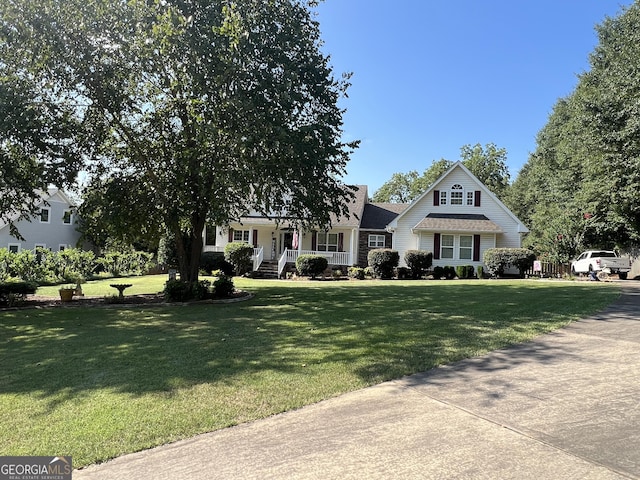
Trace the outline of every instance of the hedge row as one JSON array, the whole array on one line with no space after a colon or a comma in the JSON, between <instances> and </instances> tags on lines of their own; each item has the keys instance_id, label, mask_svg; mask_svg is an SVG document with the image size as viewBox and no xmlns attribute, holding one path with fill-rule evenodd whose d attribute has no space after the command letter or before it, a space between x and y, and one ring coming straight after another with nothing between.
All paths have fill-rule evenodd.
<instances>
[{"instance_id":1,"label":"hedge row","mask_svg":"<svg viewBox=\"0 0 640 480\"><path fill-rule=\"evenodd\" d=\"M0 248L0 281L5 281L10 278L17 278L38 284L74 283L91 277L95 274L104 270L114 276L144 275L153 265L153 255L149 253L136 251L124 252L108 252L101 257L96 257L93 252L76 249L66 249L62 251L54 252L47 249L23 250L17 253L11 252L5 248Z\"/></svg>"}]
</instances>

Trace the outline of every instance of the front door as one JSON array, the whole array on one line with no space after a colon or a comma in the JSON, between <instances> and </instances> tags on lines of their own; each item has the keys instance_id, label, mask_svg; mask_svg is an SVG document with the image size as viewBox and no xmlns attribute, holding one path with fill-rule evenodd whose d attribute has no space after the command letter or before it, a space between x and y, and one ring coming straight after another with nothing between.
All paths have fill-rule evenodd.
<instances>
[{"instance_id":1,"label":"front door","mask_svg":"<svg viewBox=\"0 0 640 480\"><path fill-rule=\"evenodd\" d=\"M291 232L283 232L280 237L280 247L279 254L283 253L285 249L289 249L292 250L293 248L293 233Z\"/></svg>"}]
</instances>

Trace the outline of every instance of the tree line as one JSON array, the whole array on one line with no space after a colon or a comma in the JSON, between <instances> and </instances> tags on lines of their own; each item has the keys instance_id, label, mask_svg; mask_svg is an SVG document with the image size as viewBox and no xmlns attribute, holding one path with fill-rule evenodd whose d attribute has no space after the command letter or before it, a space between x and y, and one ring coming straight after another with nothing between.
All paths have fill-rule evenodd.
<instances>
[{"instance_id":1,"label":"tree line","mask_svg":"<svg viewBox=\"0 0 640 480\"><path fill-rule=\"evenodd\" d=\"M590 68L579 75L577 85L571 94L557 101L547 123L537 134L535 150L512 183L506 163L507 152L493 144L461 147L461 161L527 225L530 231L522 243L541 257L553 262L567 262L583 249L592 248L620 249L637 245L640 240L640 1L636 1L614 18L609 17L596 27L599 43L589 57ZM453 162L444 159L434 162L421 176L415 171L394 174L373 196L373 201L405 203L413 200L441 175Z\"/></svg>"}]
</instances>

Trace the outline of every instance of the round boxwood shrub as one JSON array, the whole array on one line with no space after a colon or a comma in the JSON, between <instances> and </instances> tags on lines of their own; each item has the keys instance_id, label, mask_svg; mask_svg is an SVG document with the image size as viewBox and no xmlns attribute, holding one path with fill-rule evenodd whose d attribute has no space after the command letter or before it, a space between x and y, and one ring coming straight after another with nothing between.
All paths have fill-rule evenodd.
<instances>
[{"instance_id":1,"label":"round boxwood shrub","mask_svg":"<svg viewBox=\"0 0 640 480\"><path fill-rule=\"evenodd\" d=\"M252 257L254 251L252 246L246 243L240 242L232 242L225 245L224 256L225 260L233 265L236 275L243 275L251 269L252 263L251 257Z\"/></svg>"},{"instance_id":2,"label":"round boxwood shrub","mask_svg":"<svg viewBox=\"0 0 640 480\"><path fill-rule=\"evenodd\" d=\"M348 277L359 280L364 280L365 276L365 269L360 267L353 266L348 268L348 272L347 273Z\"/></svg>"},{"instance_id":3,"label":"round boxwood shrub","mask_svg":"<svg viewBox=\"0 0 640 480\"><path fill-rule=\"evenodd\" d=\"M326 257L319 255L312 255L306 254L298 256L296 263L296 269L301 276L307 276L313 278L322 273L328 268L328 261Z\"/></svg>"},{"instance_id":4,"label":"round boxwood shrub","mask_svg":"<svg viewBox=\"0 0 640 480\"><path fill-rule=\"evenodd\" d=\"M474 277L474 269L473 265L462 265L460 266L456 266L455 268L456 274L459 279L470 279Z\"/></svg>"},{"instance_id":5,"label":"round boxwood shrub","mask_svg":"<svg viewBox=\"0 0 640 480\"><path fill-rule=\"evenodd\" d=\"M418 279L425 275L427 270L431 267L433 258L433 253L431 252L420 250L409 250L404 254L404 259L407 266L411 271L411 278Z\"/></svg>"},{"instance_id":6,"label":"round boxwood shrub","mask_svg":"<svg viewBox=\"0 0 640 480\"><path fill-rule=\"evenodd\" d=\"M399 254L397 251L389 249L374 249L368 252L368 264L371 268L374 276L383 279L389 279L393 277L394 269L399 265Z\"/></svg>"},{"instance_id":7,"label":"round boxwood shrub","mask_svg":"<svg viewBox=\"0 0 640 480\"><path fill-rule=\"evenodd\" d=\"M438 280L444 277L444 268L440 266L436 266L433 270L433 278L437 280Z\"/></svg>"}]
</instances>

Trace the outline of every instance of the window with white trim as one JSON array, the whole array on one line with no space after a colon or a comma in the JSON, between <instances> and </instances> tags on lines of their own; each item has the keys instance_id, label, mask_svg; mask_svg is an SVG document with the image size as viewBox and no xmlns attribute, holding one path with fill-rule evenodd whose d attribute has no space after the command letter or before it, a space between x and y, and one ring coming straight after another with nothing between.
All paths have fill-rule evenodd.
<instances>
[{"instance_id":1,"label":"window with white trim","mask_svg":"<svg viewBox=\"0 0 640 480\"><path fill-rule=\"evenodd\" d=\"M50 209L48 208L42 208L40 211L40 223L50 223Z\"/></svg>"},{"instance_id":2,"label":"window with white trim","mask_svg":"<svg viewBox=\"0 0 640 480\"><path fill-rule=\"evenodd\" d=\"M460 184L456 184L451 187L451 191L450 195L451 205L462 205L463 203L463 188Z\"/></svg>"},{"instance_id":3,"label":"window with white trim","mask_svg":"<svg viewBox=\"0 0 640 480\"><path fill-rule=\"evenodd\" d=\"M468 191L466 195L466 205L469 206L474 206L474 192L472 191Z\"/></svg>"},{"instance_id":4,"label":"window with white trim","mask_svg":"<svg viewBox=\"0 0 640 480\"><path fill-rule=\"evenodd\" d=\"M338 252L338 233L333 233L319 232L317 235L317 251L323 251Z\"/></svg>"},{"instance_id":5,"label":"window with white trim","mask_svg":"<svg viewBox=\"0 0 640 480\"><path fill-rule=\"evenodd\" d=\"M8 248L9 252L15 253L19 253L20 249L20 244L18 243L10 243L9 245L8 243Z\"/></svg>"},{"instance_id":6,"label":"window with white trim","mask_svg":"<svg viewBox=\"0 0 640 480\"><path fill-rule=\"evenodd\" d=\"M250 230L233 230L233 241L236 242L240 242L249 243L250 234Z\"/></svg>"},{"instance_id":7,"label":"window with white trim","mask_svg":"<svg viewBox=\"0 0 640 480\"><path fill-rule=\"evenodd\" d=\"M439 204L442 205L446 205L447 203L447 192L443 190L441 191L440 192L440 197Z\"/></svg>"},{"instance_id":8,"label":"window with white trim","mask_svg":"<svg viewBox=\"0 0 640 480\"><path fill-rule=\"evenodd\" d=\"M213 246L216 245L216 226L207 224L205 228L205 245L209 246Z\"/></svg>"},{"instance_id":9,"label":"window with white trim","mask_svg":"<svg viewBox=\"0 0 640 480\"><path fill-rule=\"evenodd\" d=\"M450 235L442 234L441 237L441 252L440 259L454 259L454 236Z\"/></svg>"},{"instance_id":10,"label":"window with white trim","mask_svg":"<svg viewBox=\"0 0 640 480\"><path fill-rule=\"evenodd\" d=\"M461 235L459 238L459 258L465 260L471 260L473 252L473 235Z\"/></svg>"},{"instance_id":11,"label":"window with white trim","mask_svg":"<svg viewBox=\"0 0 640 480\"><path fill-rule=\"evenodd\" d=\"M368 246L371 248L384 248L386 239L385 235L381 235L371 234L368 237Z\"/></svg>"},{"instance_id":12,"label":"window with white trim","mask_svg":"<svg viewBox=\"0 0 640 480\"><path fill-rule=\"evenodd\" d=\"M63 212L63 216L62 218L63 224L67 225L71 225L72 223L72 211L70 210L66 210Z\"/></svg>"},{"instance_id":13,"label":"window with white trim","mask_svg":"<svg viewBox=\"0 0 640 480\"><path fill-rule=\"evenodd\" d=\"M69 247L65 244L59 244L59 248L58 246L59 251L63 251Z\"/></svg>"}]
</instances>

